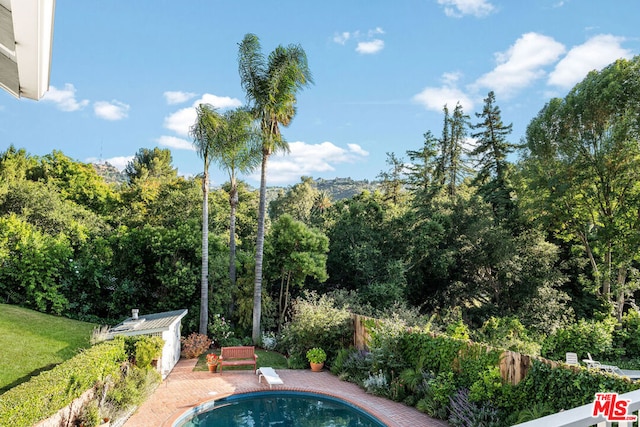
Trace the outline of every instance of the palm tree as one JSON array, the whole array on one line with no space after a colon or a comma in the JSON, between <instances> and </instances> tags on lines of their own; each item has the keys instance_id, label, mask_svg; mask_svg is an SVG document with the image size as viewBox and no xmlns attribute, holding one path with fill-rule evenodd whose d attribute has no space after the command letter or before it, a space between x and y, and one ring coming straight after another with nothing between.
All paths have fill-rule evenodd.
<instances>
[{"instance_id":1,"label":"palm tree","mask_svg":"<svg viewBox=\"0 0 640 427\"><path fill-rule=\"evenodd\" d=\"M230 212L230 248L229 275L232 289L231 293L232 299L230 310L233 311L233 290L236 281L235 258L236 247L235 242L235 216L238 203L238 190L237 173L248 173L255 169L260 162L261 154L260 147L258 143L259 135L258 131L253 124L253 117L247 109L239 108L228 111L221 115L214 107L208 104L201 104L196 108L197 116L196 122L191 129L191 134L199 154L205 161L204 181L208 181L208 168L211 160L228 172L230 188L229 192ZM203 210L203 271L201 287L201 305L204 297L205 307L201 306L200 333L202 333L203 318L205 331L208 320L208 246L205 235L208 239L208 186L203 185L204 201Z\"/></svg>"},{"instance_id":2,"label":"palm tree","mask_svg":"<svg viewBox=\"0 0 640 427\"><path fill-rule=\"evenodd\" d=\"M197 116L196 123L192 125L189 132L194 140L194 145L199 156L204 162L204 169L202 182L203 198L202 248L202 258L200 302L199 333L207 335L208 317L208 204L209 182L209 167L214 154L212 136L222 132L224 122L222 117L213 109L208 106L201 105L197 108Z\"/></svg>"},{"instance_id":3,"label":"palm tree","mask_svg":"<svg viewBox=\"0 0 640 427\"><path fill-rule=\"evenodd\" d=\"M266 171L269 156L278 151L288 152L288 144L282 137L279 126L289 126L296 112L296 92L313 82L304 51L300 45L279 46L266 58L262 53L258 37L253 34L246 34L239 46L239 70L242 86L245 91L249 106L255 118L259 120L262 133L262 155L260 193L256 252L252 340L257 344L260 338L261 303L262 293L262 271L266 194Z\"/></svg>"}]
</instances>

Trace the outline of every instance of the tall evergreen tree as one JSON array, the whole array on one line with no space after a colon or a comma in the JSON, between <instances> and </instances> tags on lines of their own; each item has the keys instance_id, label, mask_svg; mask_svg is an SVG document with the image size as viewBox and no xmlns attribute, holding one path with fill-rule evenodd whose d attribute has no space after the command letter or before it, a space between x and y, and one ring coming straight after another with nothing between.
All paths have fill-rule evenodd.
<instances>
[{"instance_id":1,"label":"tall evergreen tree","mask_svg":"<svg viewBox=\"0 0 640 427\"><path fill-rule=\"evenodd\" d=\"M479 186L480 192L484 199L492 205L497 218L502 219L509 217L515 208L511 198L512 189L508 181L508 167L507 156L515 150L516 145L508 142L506 137L512 132L512 124L506 125L502 121L500 108L495 104L495 93L491 90L484 100L485 104L481 113L475 114L481 121L470 127L477 132L471 134L472 138L477 138L477 145L470 155L476 157L479 169L473 183Z\"/></svg>"},{"instance_id":2,"label":"tall evergreen tree","mask_svg":"<svg viewBox=\"0 0 640 427\"><path fill-rule=\"evenodd\" d=\"M468 132L469 122L469 116L465 114L460 103L457 104L452 115L450 115L447 105L443 107L444 117L444 123L442 136L440 140L440 155L436 171L436 175L440 185L446 186L446 195L452 199L455 199L458 186L469 173L470 169L467 165L464 156L467 152L464 146Z\"/></svg>"}]
</instances>

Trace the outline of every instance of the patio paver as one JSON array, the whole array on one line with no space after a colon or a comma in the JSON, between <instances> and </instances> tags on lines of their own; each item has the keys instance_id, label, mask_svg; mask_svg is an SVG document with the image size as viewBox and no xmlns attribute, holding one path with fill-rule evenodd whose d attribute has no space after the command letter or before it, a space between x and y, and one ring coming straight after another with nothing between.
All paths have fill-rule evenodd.
<instances>
[{"instance_id":1,"label":"patio paver","mask_svg":"<svg viewBox=\"0 0 640 427\"><path fill-rule=\"evenodd\" d=\"M181 359L166 379L124 425L124 427L170 427L179 416L191 408L209 400L222 398L232 394L262 391L271 391L266 383L258 384L258 377L252 370L232 371L213 374L206 371L193 371L197 359ZM411 407L380 397L368 394L355 384L343 381L327 371L316 373L306 370L276 369L285 385L274 386L272 390L288 390L320 393L340 398L364 409L391 427L447 427L447 422L431 418Z\"/></svg>"}]
</instances>

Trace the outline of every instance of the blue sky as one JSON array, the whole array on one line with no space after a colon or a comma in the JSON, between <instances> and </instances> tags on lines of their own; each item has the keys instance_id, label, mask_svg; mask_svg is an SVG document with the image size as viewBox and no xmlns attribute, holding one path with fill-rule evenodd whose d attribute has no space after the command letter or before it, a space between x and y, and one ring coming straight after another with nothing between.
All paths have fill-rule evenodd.
<instances>
[{"instance_id":1,"label":"blue sky","mask_svg":"<svg viewBox=\"0 0 640 427\"><path fill-rule=\"evenodd\" d=\"M306 51L315 83L298 95L298 113L290 127L281 129L292 149L289 155L271 157L267 184L294 184L303 175L326 178L343 177L373 180L386 166L387 151L403 157L406 151L420 149L426 130L441 135L443 105L461 103L473 124L488 92L493 89L505 123L513 123L512 142L519 143L529 122L552 96L563 96L592 69L600 69L618 58L630 58L640 53L640 3L636 0L327 0L319 1L115 0L68 0L56 2L50 90L40 102L16 98L0 91L0 136L3 146L13 145L39 156L58 150L82 162L107 161L121 169L139 148L169 148L180 174L190 176L201 173L203 167L187 133L195 117L194 106L204 101L224 110L245 103L237 68L237 45L248 31L258 35L266 55L279 44L299 43ZM213 185L221 184L227 177L212 166ZM258 184L258 173L244 178L250 185Z\"/></svg>"}]
</instances>

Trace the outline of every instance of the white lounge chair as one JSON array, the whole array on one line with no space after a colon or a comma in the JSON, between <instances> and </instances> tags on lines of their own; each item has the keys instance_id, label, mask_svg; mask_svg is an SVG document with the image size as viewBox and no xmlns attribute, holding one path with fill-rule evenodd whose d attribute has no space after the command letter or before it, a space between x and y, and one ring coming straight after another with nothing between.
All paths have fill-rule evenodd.
<instances>
[{"instance_id":1,"label":"white lounge chair","mask_svg":"<svg viewBox=\"0 0 640 427\"><path fill-rule=\"evenodd\" d=\"M566 354L566 362L564 362L568 365L574 365L579 366L578 357L576 353L568 352Z\"/></svg>"},{"instance_id":2,"label":"white lounge chair","mask_svg":"<svg viewBox=\"0 0 640 427\"><path fill-rule=\"evenodd\" d=\"M603 370L607 372L613 372L617 367L613 365L608 365L602 364L598 361L592 359L590 353L587 353L588 357L588 359L583 359L583 361L587 366L588 367L586 368Z\"/></svg>"},{"instance_id":3,"label":"white lounge chair","mask_svg":"<svg viewBox=\"0 0 640 427\"><path fill-rule=\"evenodd\" d=\"M623 376L635 381L636 380L640 379L640 370L629 370L621 369L617 366L613 365L604 365L599 362L592 359L590 353L586 353L588 354L588 359L583 360L587 365L588 368L598 369L621 376Z\"/></svg>"},{"instance_id":4,"label":"white lounge chair","mask_svg":"<svg viewBox=\"0 0 640 427\"><path fill-rule=\"evenodd\" d=\"M256 372L259 376L259 384L264 377L271 389L273 385L281 385L285 383L282 380L272 367L261 367L256 370Z\"/></svg>"}]
</instances>

